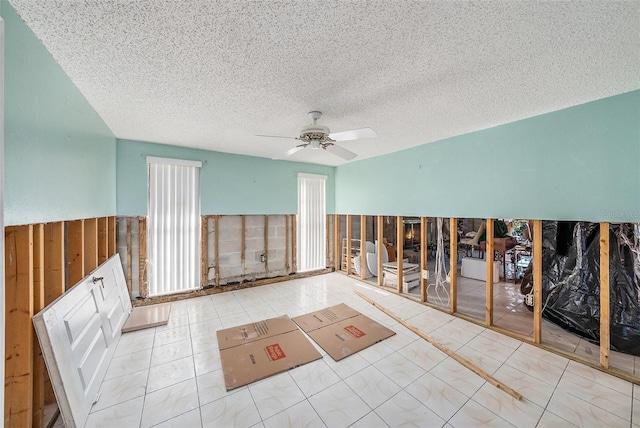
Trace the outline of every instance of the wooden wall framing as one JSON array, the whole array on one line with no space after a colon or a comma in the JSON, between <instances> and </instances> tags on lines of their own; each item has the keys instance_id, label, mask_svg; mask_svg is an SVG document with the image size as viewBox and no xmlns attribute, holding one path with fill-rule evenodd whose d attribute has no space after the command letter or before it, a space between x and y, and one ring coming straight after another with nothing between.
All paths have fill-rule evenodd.
<instances>
[{"instance_id":1,"label":"wooden wall framing","mask_svg":"<svg viewBox=\"0 0 640 428\"><path fill-rule=\"evenodd\" d=\"M451 217L449 226L450 236L450 271L449 276L450 286L449 309L454 314L457 310L457 273L458 251L457 218Z\"/></svg>"},{"instance_id":2,"label":"wooden wall framing","mask_svg":"<svg viewBox=\"0 0 640 428\"><path fill-rule=\"evenodd\" d=\"M427 297L428 281L427 277L428 273L428 264L427 231L427 217L420 217L420 301L424 303L427 301Z\"/></svg>"},{"instance_id":3,"label":"wooden wall framing","mask_svg":"<svg viewBox=\"0 0 640 428\"><path fill-rule=\"evenodd\" d=\"M362 280L366 279L366 274L367 270L366 265L366 243L367 239L366 232L366 216L361 214L360 219L360 270L361 274L360 277Z\"/></svg>"},{"instance_id":4,"label":"wooden wall framing","mask_svg":"<svg viewBox=\"0 0 640 428\"><path fill-rule=\"evenodd\" d=\"M32 427L33 389L33 350L34 332L30 321L33 316L34 306L33 235L33 225L5 227L5 339L5 380L4 427Z\"/></svg>"},{"instance_id":5,"label":"wooden wall framing","mask_svg":"<svg viewBox=\"0 0 640 428\"><path fill-rule=\"evenodd\" d=\"M599 361L602 368L609 369L610 347L610 307L609 266L610 262L609 257L609 250L610 246L609 239L609 223L603 221L600 225L600 310L600 346Z\"/></svg>"},{"instance_id":6,"label":"wooden wall framing","mask_svg":"<svg viewBox=\"0 0 640 428\"><path fill-rule=\"evenodd\" d=\"M383 287L383 252L382 254L384 243L384 221L383 216L377 216L377 255L378 253L377 262L377 274L378 286Z\"/></svg>"},{"instance_id":7,"label":"wooden wall framing","mask_svg":"<svg viewBox=\"0 0 640 428\"><path fill-rule=\"evenodd\" d=\"M46 427L49 421L44 421L44 404L56 402L31 319L33 315L51 303L96 267L98 263L116 253L115 217L101 217L63 222L42 223L29 225L9 226L5 228L5 300L6 304L5 321L5 414L4 425L8 427Z\"/></svg>"},{"instance_id":8,"label":"wooden wall framing","mask_svg":"<svg viewBox=\"0 0 640 428\"><path fill-rule=\"evenodd\" d=\"M494 260L494 219L488 218L486 221L486 283L485 317L485 325L490 327L493 323L493 284L494 276L493 278Z\"/></svg>"},{"instance_id":9,"label":"wooden wall framing","mask_svg":"<svg viewBox=\"0 0 640 428\"><path fill-rule=\"evenodd\" d=\"M201 219L201 246L200 250L201 268L201 274L200 283L201 287L208 285L208 218L204 215Z\"/></svg>"},{"instance_id":10,"label":"wooden wall framing","mask_svg":"<svg viewBox=\"0 0 640 428\"><path fill-rule=\"evenodd\" d=\"M31 316L61 295L65 290L81 280L80 274L88 274L94 264L116 253L116 238L115 216L34 225L10 226L5 228L6 343L5 382L5 426L42 426L43 405L54 398L32 328ZM609 281L609 223L600 223L600 267L601 340L599 364L594 366L631 381L640 382L636 377L626 376L610 368ZM493 269L491 264L493 251L493 219L487 219L487 301L484 324L493 329ZM541 314L542 302L542 263L534 263L534 335L531 343L542 344ZM341 256L340 215L333 215L333 226L326 232L333 235L333 264L339 266ZM542 220L533 220L533 247L534 261L542 261ZM403 218L399 215L396 219L396 238L398 253L398 271L402 273ZM131 218L127 218L127 282L131 283ZM216 284L219 285L219 249L218 234L214 233L214 263L216 274ZM384 217L377 215L377 236L379 247L384 240ZM452 282L449 312L457 314L455 303L457 290ZM455 256L454 232L456 219L450 218L452 264ZM427 218L421 219L421 242L426 242ZM291 214L292 245L295 249L296 217ZM141 242L142 277L146 259L146 242ZM146 236L145 218L138 218L141 236ZM351 215L347 215L347 237L351 236ZM218 216L213 216L214 231L219 231ZM427 258L426 253L421 255L421 265L426 266ZM289 216L286 216L286 233L289 234ZM295 250L291 255L295 269ZM426 298L421 287L421 301ZM382 276L380 271L378 281L381 286ZM269 245L265 240L265 254ZM265 227L269 220L265 215ZM365 223L361 215L361 227ZM398 292L403 291L400 284ZM203 229L203 238L207 236Z\"/></svg>"},{"instance_id":11,"label":"wooden wall framing","mask_svg":"<svg viewBox=\"0 0 640 428\"><path fill-rule=\"evenodd\" d=\"M403 274L403 257L404 235L404 225L402 216L397 216L396 227L396 237L397 259L396 257L397 265L397 292L402 294L403 288L403 283L404 279Z\"/></svg>"},{"instance_id":12,"label":"wooden wall framing","mask_svg":"<svg viewBox=\"0 0 640 428\"><path fill-rule=\"evenodd\" d=\"M542 265L542 220L534 220L533 225L533 259L534 263L533 268L534 306L534 343L540 344L542 340Z\"/></svg>"}]
</instances>

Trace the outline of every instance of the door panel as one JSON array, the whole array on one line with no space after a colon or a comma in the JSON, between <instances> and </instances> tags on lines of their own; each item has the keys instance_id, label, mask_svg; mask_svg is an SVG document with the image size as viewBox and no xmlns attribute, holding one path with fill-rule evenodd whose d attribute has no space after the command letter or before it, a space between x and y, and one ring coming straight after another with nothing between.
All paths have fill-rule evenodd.
<instances>
[{"instance_id":1,"label":"door panel","mask_svg":"<svg viewBox=\"0 0 640 428\"><path fill-rule=\"evenodd\" d=\"M83 427L120 338L122 326L131 312L131 306L119 256L116 254L47 307L34 316L33 320L37 335L41 345L56 397L66 427Z\"/></svg>"}]
</instances>

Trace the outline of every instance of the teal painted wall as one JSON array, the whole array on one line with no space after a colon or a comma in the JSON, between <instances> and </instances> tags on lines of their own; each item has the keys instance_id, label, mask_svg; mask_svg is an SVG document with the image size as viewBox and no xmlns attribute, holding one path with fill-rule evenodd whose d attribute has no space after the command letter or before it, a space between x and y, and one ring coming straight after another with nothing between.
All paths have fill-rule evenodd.
<instances>
[{"instance_id":1,"label":"teal painted wall","mask_svg":"<svg viewBox=\"0 0 640 428\"><path fill-rule=\"evenodd\" d=\"M335 197L335 168L331 167L253 157L126 140L117 140L117 201L118 215L128 216L147 215L147 171L146 156L152 156L203 161L201 173L201 214L291 214L297 212L297 172L327 175L327 213L333 213Z\"/></svg>"},{"instance_id":2,"label":"teal painted wall","mask_svg":"<svg viewBox=\"0 0 640 428\"><path fill-rule=\"evenodd\" d=\"M115 215L116 211L116 180L115 176L116 138L49 53L25 24L6 0L2 0L0 12L5 24L5 225L11 225Z\"/></svg>"},{"instance_id":3,"label":"teal painted wall","mask_svg":"<svg viewBox=\"0 0 640 428\"><path fill-rule=\"evenodd\" d=\"M433 216L479 218L486 217L640 222L640 90L627 93L500 126L455 137L391 154L338 166L336 172L336 212L346 214Z\"/></svg>"}]
</instances>

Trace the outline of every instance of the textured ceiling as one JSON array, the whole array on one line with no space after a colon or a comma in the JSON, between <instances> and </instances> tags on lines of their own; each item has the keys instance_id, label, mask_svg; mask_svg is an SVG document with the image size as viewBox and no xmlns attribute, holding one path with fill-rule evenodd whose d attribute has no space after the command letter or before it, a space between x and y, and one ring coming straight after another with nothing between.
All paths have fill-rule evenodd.
<instances>
[{"instance_id":1,"label":"textured ceiling","mask_svg":"<svg viewBox=\"0 0 640 428\"><path fill-rule=\"evenodd\" d=\"M44 0L9 0L117 137L272 158L295 146L296 140L255 137L255 133L294 136L309 122L306 112L317 109L325 113L320 122L334 132L370 126L378 132L378 138L339 143L363 159L524 118L640 88L640 1L490 1L468 2L442 1L310 1ZM305 149L293 155L290 160L332 165L345 163L339 157L323 151Z\"/></svg>"}]
</instances>

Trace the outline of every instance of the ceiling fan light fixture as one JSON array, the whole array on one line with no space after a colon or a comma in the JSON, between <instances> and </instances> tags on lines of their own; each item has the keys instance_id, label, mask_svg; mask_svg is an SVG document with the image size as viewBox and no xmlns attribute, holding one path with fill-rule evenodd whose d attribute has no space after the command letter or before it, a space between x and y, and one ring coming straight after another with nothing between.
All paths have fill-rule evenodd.
<instances>
[{"instance_id":1,"label":"ceiling fan light fixture","mask_svg":"<svg viewBox=\"0 0 640 428\"><path fill-rule=\"evenodd\" d=\"M339 132L331 134L329 128L325 126L317 124L318 119L323 115L318 111L312 111L307 114L312 120L312 124L303 127L298 137L285 137L292 138L303 142L302 143L286 152L284 156L289 156L306 147L316 150L321 148L338 156L346 160L352 160L358 155L342 147L335 145L336 141L341 141L354 140L362 138L371 138L377 135L371 128L364 128L347 131ZM267 137L273 137L282 138L277 136L261 135ZM281 159L277 156L275 159Z\"/></svg>"}]
</instances>

